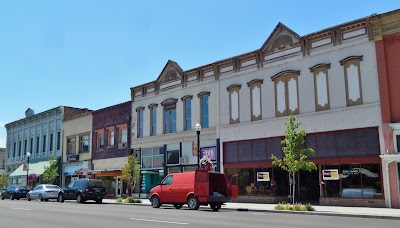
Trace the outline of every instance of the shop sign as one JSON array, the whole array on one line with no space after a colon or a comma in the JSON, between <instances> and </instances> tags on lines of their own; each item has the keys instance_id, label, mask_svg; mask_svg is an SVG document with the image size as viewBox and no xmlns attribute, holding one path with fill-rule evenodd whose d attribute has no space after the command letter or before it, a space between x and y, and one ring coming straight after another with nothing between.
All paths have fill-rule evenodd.
<instances>
[{"instance_id":1,"label":"shop sign","mask_svg":"<svg viewBox=\"0 0 400 228\"><path fill-rule=\"evenodd\" d=\"M67 161L79 161L79 155L67 155Z\"/></svg>"},{"instance_id":2,"label":"shop sign","mask_svg":"<svg viewBox=\"0 0 400 228\"><path fill-rule=\"evenodd\" d=\"M270 181L270 176L269 172L257 172L257 181Z\"/></svg>"},{"instance_id":3,"label":"shop sign","mask_svg":"<svg viewBox=\"0 0 400 228\"><path fill-rule=\"evenodd\" d=\"M360 170L358 169L353 169L351 170L342 170L343 175L356 175L360 173Z\"/></svg>"},{"instance_id":4,"label":"shop sign","mask_svg":"<svg viewBox=\"0 0 400 228\"><path fill-rule=\"evenodd\" d=\"M207 148L201 148L200 151L200 158L205 157L203 156L207 156L210 159L214 161L216 160L216 147L209 147Z\"/></svg>"},{"instance_id":5,"label":"shop sign","mask_svg":"<svg viewBox=\"0 0 400 228\"><path fill-rule=\"evenodd\" d=\"M323 180L339 180L339 176L338 169L329 169L327 170L322 170L323 178Z\"/></svg>"}]
</instances>

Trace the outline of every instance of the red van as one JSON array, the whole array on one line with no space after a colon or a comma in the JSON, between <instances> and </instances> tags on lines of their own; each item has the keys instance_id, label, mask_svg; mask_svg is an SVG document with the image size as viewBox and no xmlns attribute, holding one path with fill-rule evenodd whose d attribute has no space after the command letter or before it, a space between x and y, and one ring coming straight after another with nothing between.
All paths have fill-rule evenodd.
<instances>
[{"instance_id":1,"label":"red van","mask_svg":"<svg viewBox=\"0 0 400 228\"><path fill-rule=\"evenodd\" d=\"M222 173L205 171L203 170L197 170L193 172L174 173L167 176L156 186L150 190L150 201L153 208L158 208L163 204L173 204L176 209L180 209L184 203L188 205L189 209L197 210L201 204L205 206L209 205L213 211L218 211L221 207L222 204L233 198L236 198L238 194L238 175L236 174L231 177L231 182L229 182L227 176Z\"/></svg>"}]
</instances>

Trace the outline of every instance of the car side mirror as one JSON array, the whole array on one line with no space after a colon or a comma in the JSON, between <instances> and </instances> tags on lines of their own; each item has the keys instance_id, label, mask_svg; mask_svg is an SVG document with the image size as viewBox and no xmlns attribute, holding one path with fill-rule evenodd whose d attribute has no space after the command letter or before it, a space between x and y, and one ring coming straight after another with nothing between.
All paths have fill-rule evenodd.
<instances>
[{"instance_id":1,"label":"car side mirror","mask_svg":"<svg viewBox=\"0 0 400 228\"><path fill-rule=\"evenodd\" d=\"M163 183L161 182L159 182L158 185L163 185Z\"/></svg>"}]
</instances>

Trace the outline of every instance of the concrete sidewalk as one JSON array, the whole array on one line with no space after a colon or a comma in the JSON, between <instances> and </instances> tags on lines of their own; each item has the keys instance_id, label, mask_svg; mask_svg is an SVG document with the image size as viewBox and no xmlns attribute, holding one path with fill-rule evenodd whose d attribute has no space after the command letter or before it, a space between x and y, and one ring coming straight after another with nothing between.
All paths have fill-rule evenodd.
<instances>
[{"instance_id":1,"label":"concrete sidewalk","mask_svg":"<svg viewBox=\"0 0 400 228\"><path fill-rule=\"evenodd\" d=\"M351 217L364 217L373 218L392 219L396 219L400 220L400 209L380 208L358 207L350 207L328 206L313 206L315 211L306 212L292 211L280 211L274 210L275 204L265 204L243 203L233 203L229 202L224 204L221 209L229 210L244 211L263 212L286 213L302 213L316 215L335 215ZM149 199L142 199L142 203L129 204L127 205L145 206L151 206ZM113 204L122 204L126 205L125 203L117 203L116 199L104 199L103 202ZM166 204L167 207L171 205Z\"/></svg>"}]
</instances>

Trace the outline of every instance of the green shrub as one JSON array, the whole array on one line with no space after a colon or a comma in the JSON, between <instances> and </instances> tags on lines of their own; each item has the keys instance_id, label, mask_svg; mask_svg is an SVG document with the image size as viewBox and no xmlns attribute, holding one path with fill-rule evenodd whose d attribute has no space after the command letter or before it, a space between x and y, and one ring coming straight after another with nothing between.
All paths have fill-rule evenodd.
<instances>
[{"instance_id":1,"label":"green shrub","mask_svg":"<svg viewBox=\"0 0 400 228\"><path fill-rule=\"evenodd\" d=\"M135 199L131 197L127 197L125 200L125 203L140 203L143 201L140 199Z\"/></svg>"},{"instance_id":2,"label":"green shrub","mask_svg":"<svg viewBox=\"0 0 400 228\"><path fill-rule=\"evenodd\" d=\"M306 211L306 207L303 205L299 203L297 203L293 205L293 209L296 211Z\"/></svg>"},{"instance_id":3,"label":"green shrub","mask_svg":"<svg viewBox=\"0 0 400 228\"><path fill-rule=\"evenodd\" d=\"M280 203L279 203L273 208L276 210L284 210L284 205Z\"/></svg>"},{"instance_id":4,"label":"green shrub","mask_svg":"<svg viewBox=\"0 0 400 228\"><path fill-rule=\"evenodd\" d=\"M315 210L312 206L311 204L306 204L305 207L306 210L309 211L315 211Z\"/></svg>"},{"instance_id":5,"label":"green shrub","mask_svg":"<svg viewBox=\"0 0 400 228\"><path fill-rule=\"evenodd\" d=\"M122 203L123 199L121 198L117 198L116 202L118 203Z\"/></svg>"}]
</instances>

